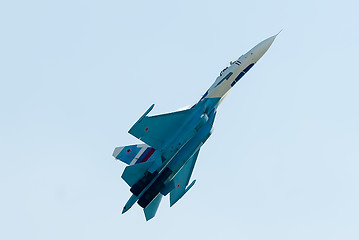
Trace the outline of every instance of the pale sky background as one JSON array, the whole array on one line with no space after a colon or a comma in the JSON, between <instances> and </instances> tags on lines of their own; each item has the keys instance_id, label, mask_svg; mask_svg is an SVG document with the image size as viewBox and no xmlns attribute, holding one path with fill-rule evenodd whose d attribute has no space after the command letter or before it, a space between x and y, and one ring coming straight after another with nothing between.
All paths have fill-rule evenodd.
<instances>
[{"instance_id":1,"label":"pale sky background","mask_svg":"<svg viewBox=\"0 0 359 240\"><path fill-rule=\"evenodd\" d=\"M246 239L250 240L325 239L359 239L359 114L358 107L359 1L283 1L89 1L26 1L17 0L0 2L0 113L0 239L62 239ZM155 218L149 222L145 221L142 209L136 205L123 216L120 212L130 195L129 188L120 177L125 165L113 159L112 150L118 146L141 143L126 132L153 102L157 104L151 114L165 113L195 103L210 86L224 67L258 43L283 29L269 50L233 90L219 108L213 134L201 150L192 178L198 183L171 209L168 198L164 198Z\"/></svg>"}]
</instances>

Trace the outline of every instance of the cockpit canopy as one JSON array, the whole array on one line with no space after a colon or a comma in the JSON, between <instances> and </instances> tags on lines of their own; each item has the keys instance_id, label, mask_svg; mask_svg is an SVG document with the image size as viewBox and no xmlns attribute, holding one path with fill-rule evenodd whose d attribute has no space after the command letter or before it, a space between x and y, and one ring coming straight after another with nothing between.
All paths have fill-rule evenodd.
<instances>
[{"instance_id":1,"label":"cockpit canopy","mask_svg":"<svg viewBox=\"0 0 359 240\"><path fill-rule=\"evenodd\" d=\"M229 68L228 67L224 68L220 73L220 75L221 77L223 73L225 73L223 72Z\"/></svg>"}]
</instances>

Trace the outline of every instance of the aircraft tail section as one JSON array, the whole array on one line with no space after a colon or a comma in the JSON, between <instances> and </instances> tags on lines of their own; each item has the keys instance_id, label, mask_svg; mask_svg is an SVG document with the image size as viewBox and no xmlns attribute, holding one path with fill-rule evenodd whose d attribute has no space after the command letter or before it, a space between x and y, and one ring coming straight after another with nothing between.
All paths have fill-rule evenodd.
<instances>
[{"instance_id":1,"label":"aircraft tail section","mask_svg":"<svg viewBox=\"0 0 359 240\"><path fill-rule=\"evenodd\" d=\"M150 204L145 208L144 207L144 212L146 220L148 221L154 217L157 211L162 198L162 194L158 194L156 198L152 200Z\"/></svg>"},{"instance_id":2,"label":"aircraft tail section","mask_svg":"<svg viewBox=\"0 0 359 240\"><path fill-rule=\"evenodd\" d=\"M113 157L129 165L132 165L140 163L147 162L151 157L155 151L155 149L151 147L146 144L139 144L135 145L132 145L114 148Z\"/></svg>"},{"instance_id":3,"label":"aircraft tail section","mask_svg":"<svg viewBox=\"0 0 359 240\"><path fill-rule=\"evenodd\" d=\"M144 177L146 173L149 169L154 163L155 162L146 162L138 164L137 164L126 167L121 177L128 185L132 187L135 183L137 183L140 179Z\"/></svg>"}]
</instances>

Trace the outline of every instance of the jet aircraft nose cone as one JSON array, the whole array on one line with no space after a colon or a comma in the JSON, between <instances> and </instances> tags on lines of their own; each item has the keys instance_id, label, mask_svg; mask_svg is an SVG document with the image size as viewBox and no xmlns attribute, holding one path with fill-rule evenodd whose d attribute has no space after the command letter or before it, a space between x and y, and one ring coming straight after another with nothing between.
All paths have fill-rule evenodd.
<instances>
[{"instance_id":1,"label":"jet aircraft nose cone","mask_svg":"<svg viewBox=\"0 0 359 240\"><path fill-rule=\"evenodd\" d=\"M250 51L251 54L253 58L253 61L256 62L262 57L272 44L275 39L280 32L279 33L264 40L258 44L253 48Z\"/></svg>"}]
</instances>

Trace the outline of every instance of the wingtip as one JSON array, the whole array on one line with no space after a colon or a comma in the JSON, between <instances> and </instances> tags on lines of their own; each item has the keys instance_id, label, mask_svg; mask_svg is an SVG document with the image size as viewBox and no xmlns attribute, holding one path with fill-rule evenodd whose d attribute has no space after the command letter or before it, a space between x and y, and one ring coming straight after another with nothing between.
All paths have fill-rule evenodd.
<instances>
[{"instance_id":1,"label":"wingtip","mask_svg":"<svg viewBox=\"0 0 359 240\"><path fill-rule=\"evenodd\" d=\"M153 216L149 217L145 216L146 221L149 221L155 217Z\"/></svg>"}]
</instances>

